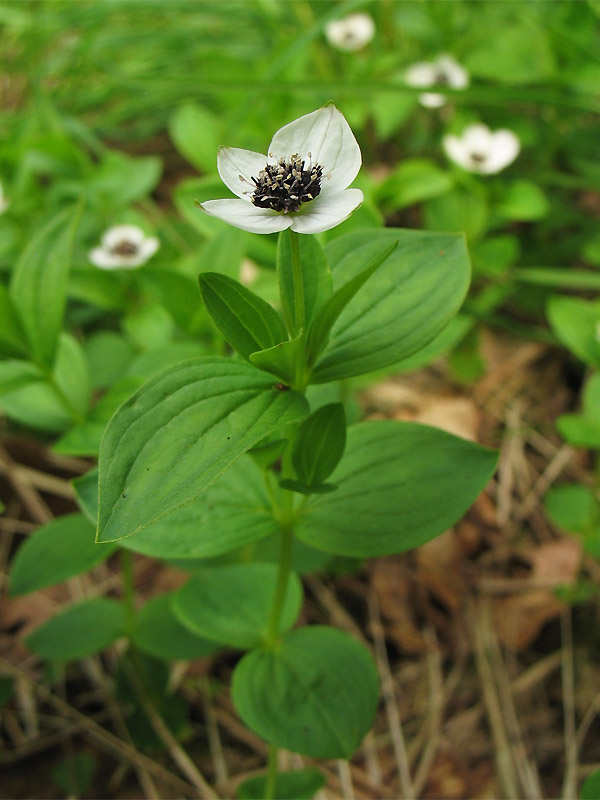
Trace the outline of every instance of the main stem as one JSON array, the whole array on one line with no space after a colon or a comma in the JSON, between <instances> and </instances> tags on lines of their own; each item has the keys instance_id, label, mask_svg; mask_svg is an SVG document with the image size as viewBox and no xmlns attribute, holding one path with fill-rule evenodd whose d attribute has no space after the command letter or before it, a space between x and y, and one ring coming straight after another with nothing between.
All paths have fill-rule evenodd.
<instances>
[{"instance_id":1,"label":"main stem","mask_svg":"<svg viewBox=\"0 0 600 800\"><path fill-rule=\"evenodd\" d=\"M289 231L290 237L292 261L293 279L295 310L295 319L296 333L298 333L304 328L305 318L305 313L304 290L300 255L299 238L299 234L291 230Z\"/></svg>"}]
</instances>

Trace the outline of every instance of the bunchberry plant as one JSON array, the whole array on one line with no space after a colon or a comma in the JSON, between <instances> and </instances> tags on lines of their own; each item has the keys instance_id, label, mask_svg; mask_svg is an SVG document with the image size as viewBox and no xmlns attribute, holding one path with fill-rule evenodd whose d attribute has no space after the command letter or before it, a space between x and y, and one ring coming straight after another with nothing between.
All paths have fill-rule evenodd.
<instances>
[{"instance_id":1,"label":"bunchberry plant","mask_svg":"<svg viewBox=\"0 0 600 800\"><path fill-rule=\"evenodd\" d=\"M360 148L342 114L330 104L287 125L276 133L265 156L231 147L218 151L219 175L238 198L202 202L203 211L254 233L280 233L277 250L278 309L232 278L214 271L200 274L200 292L206 309L233 352L230 357L201 357L174 364L144 385L119 407L107 426L100 446L99 468L76 483L81 506L97 524L97 545L82 549L80 561L95 563L96 554L117 546L190 565L191 578L180 590L149 602L138 616L123 613L114 600L86 600L31 635L29 647L48 657L55 655L51 629L67 616L70 625L101 646L125 632L140 649L164 658L192 658L225 646L246 652L233 671L233 702L243 721L269 743L271 757L259 796L283 796L286 778L276 775L277 747L320 758L349 758L373 723L378 701L377 670L367 649L344 632L320 625L293 628L302 607L303 588L298 573L323 565L333 555L363 558L398 553L420 545L447 529L461 516L489 480L496 464L495 452L431 427L400 421L367 421L347 426L344 404L336 401L338 382L392 366L418 351L444 330L459 308L469 284L469 266L463 236L391 229L357 231L334 238L325 250L313 235L340 225L362 201L362 192L348 187L361 168ZM12 587L28 582L16 563ZM80 639L69 657L82 655ZM324 403L320 385L331 384Z\"/></svg>"}]
</instances>

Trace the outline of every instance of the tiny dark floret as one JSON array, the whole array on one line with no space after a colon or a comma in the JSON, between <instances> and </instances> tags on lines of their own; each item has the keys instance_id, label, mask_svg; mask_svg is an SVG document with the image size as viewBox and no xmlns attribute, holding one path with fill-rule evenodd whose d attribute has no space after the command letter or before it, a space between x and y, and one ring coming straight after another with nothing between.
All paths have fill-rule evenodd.
<instances>
[{"instance_id":1,"label":"tiny dark floret","mask_svg":"<svg viewBox=\"0 0 600 800\"><path fill-rule=\"evenodd\" d=\"M130 241L126 240L121 240L112 248L110 252L114 255L125 256L129 256L136 255L138 251L138 246L134 243Z\"/></svg>"},{"instance_id":2,"label":"tiny dark floret","mask_svg":"<svg viewBox=\"0 0 600 800\"><path fill-rule=\"evenodd\" d=\"M260 171L258 177L251 177L255 187L251 200L256 207L287 213L298 211L302 203L315 199L321 193L321 181L324 170L318 164L306 166L305 161L296 154L287 159L281 157L276 165L268 165Z\"/></svg>"}]
</instances>

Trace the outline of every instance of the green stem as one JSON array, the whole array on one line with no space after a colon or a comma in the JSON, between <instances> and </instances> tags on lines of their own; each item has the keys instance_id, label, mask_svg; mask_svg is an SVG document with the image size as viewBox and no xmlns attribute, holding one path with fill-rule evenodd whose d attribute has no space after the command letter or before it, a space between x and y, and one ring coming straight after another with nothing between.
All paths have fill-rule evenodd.
<instances>
[{"instance_id":1,"label":"green stem","mask_svg":"<svg viewBox=\"0 0 600 800\"><path fill-rule=\"evenodd\" d=\"M305 311L304 292L300 254L299 239L299 234L290 230L290 237L292 261L293 280L295 307L295 317L296 335L299 331L304 328L305 318Z\"/></svg>"},{"instance_id":2,"label":"green stem","mask_svg":"<svg viewBox=\"0 0 600 800\"><path fill-rule=\"evenodd\" d=\"M132 552L122 547L120 553L123 589L123 597L125 609L127 629L130 634L134 631L136 622L135 599L135 593L133 569L133 557Z\"/></svg>"},{"instance_id":3,"label":"green stem","mask_svg":"<svg viewBox=\"0 0 600 800\"><path fill-rule=\"evenodd\" d=\"M288 583L291 567L291 562L293 538L293 527L289 526L281 528L280 554L279 567L276 586L271 608L265 643L268 648L273 648L278 637L280 619L287 592Z\"/></svg>"},{"instance_id":4,"label":"green stem","mask_svg":"<svg viewBox=\"0 0 600 800\"><path fill-rule=\"evenodd\" d=\"M272 745L268 745L268 771L265 789L265 800L272 800L275 796L277 775L278 773L278 766L277 762L278 748Z\"/></svg>"}]
</instances>

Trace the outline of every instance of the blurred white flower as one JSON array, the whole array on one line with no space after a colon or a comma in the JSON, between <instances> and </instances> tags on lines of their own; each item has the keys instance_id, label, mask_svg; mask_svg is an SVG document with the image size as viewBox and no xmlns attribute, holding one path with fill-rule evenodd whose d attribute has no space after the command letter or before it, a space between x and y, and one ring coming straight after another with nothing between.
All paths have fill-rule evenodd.
<instances>
[{"instance_id":1,"label":"blurred white flower","mask_svg":"<svg viewBox=\"0 0 600 800\"><path fill-rule=\"evenodd\" d=\"M341 224L363 201L361 190L345 188L354 180L361 166L361 155L359 146L345 118L333 104L329 104L288 124L275 133L268 150L268 156L239 148L221 147L218 153L217 164L219 173L224 183L239 199L210 200L199 204L204 211L244 230L257 233L272 233L290 228L298 233L309 234L322 232Z\"/></svg>"},{"instance_id":2,"label":"blurred white flower","mask_svg":"<svg viewBox=\"0 0 600 800\"><path fill-rule=\"evenodd\" d=\"M466 69L458 63L452 55L442 54L434 62L419 62L407 68L404 77L407 84L415 88L427 88L439 86L447 86L454 89L465 89L469 84L469 75ZM446 102L446 97L442 94L431 92L426 92L419 95L419 101L423 106L434 108L443 106Z\"/></svg>"},{"instance_id":3,"label":"blurred white flower","mask_svg":"<svg viewBox=\"0 0 600 800\"><path fill-rule=\"evenodd\" d=\"M10 204L8 200L5 198L2 184L0 182L0 214L4 213Z\"/></svg>"},{"instance_id":4,"label":"blurred white flower","mask_svg":"<svg viewBox=\"0 0 600 800\"><path fill-rule=\"evenodd\" d=\"M373 19L367 13L353 13L344 18L330 21L325 25L325 35L329 43L334 47L340 50L351 52L360 50L374 38L375 26Z\"/></svg>"},{"instance_id":5,"label":"blurred white flower","mask_svg":"<svg viewBox=\"0 0 600 800\"><path fill-rule=\"evenodd\" d=\"M507 129L492 131L485 125L480 123L474 123L465 128L460 137L453 135L446 135L443 139L443 146L449 158L464 169L481 174L495 174L511 164L517 157L520 151L520 141L515 133Z\"/></svg>"},{"instance_id":6,"label":"blurred white flower","mask_svg":"<svg viewBox=\"0 0 600 800\"><path fill-rule=\"evenodd\" d=\"M104 233L101 239L101 246L92 249L88 255L91 262L96 266L103 269L129 269L138 267L146 263L157 250L159 246L159 240L155 237L148 237L141 228L133 225L118 225L110 228Z\"/></svg>"},{"instance_id":7,"label":"blurred white flower","mask_svg":"<svg viewBox=\"0 0 600 800\"><path fill-rule=\"evenodd\" d=\"M599 321L596 325L595 330L595 337L598 342L600 342L600 323Z\"/></svg>"}]
</instances>

